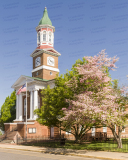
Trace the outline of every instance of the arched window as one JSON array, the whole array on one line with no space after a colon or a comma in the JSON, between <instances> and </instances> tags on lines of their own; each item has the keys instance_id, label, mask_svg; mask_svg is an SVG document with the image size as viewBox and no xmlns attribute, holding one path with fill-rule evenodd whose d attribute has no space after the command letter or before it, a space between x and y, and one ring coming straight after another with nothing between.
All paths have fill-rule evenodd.
<instances>
[{"instance_id":1,"label":"arched window","mask_svg":"<svg viewBox=\"0 0 128 160\"><path fill-rule=\"evenodd\" d=\"M43 41L46 41L46 31L43 31Z\"/></svg>"},{"instance_id":2,"label":"arched window","mask_svg":"<svg viewBox=\"0 0 128 160\"><path fill-rule=\"evenodd\" d=\"M40 31L38 34L38 42L40 42Z\"/></svg>"},{"instance_id":3,"label":"arched window","mask_svg":"<svg viewBox=\"0 0 128 160\"><path fill-rule=\"evenodd\" d=\"M26 97L24 100L24 116L26 116Z\"/></svg>"},{"instance_id":4,"label":"arched window","mask_svg":"<svg viewBox=\"0 0 128 160\"><path fill-rule=\"evenodd\" d=\"M52 37L51 39L52 35L50 31L49 33L49 42L53 41L52 40Z\"/></svg>"}]
</instances>

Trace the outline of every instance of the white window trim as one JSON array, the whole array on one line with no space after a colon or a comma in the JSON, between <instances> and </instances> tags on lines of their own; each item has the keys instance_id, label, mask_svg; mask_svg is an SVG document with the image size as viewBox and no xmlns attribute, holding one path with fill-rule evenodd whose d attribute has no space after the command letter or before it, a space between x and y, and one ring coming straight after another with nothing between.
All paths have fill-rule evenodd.
<instances>
[{"instance_id":1,"label":"white window trim","mask_svg":"<svg viewBox=\"0 0 128 160\"><path fill-rule=\"evenodd\" d=\"M93 136L95 136L95 127L94 125L91 129L92 135ZM94 132L93 130L94 128Z\"/></svg>"},{"instance_id":2,"label":"white window trim","mask_svg":"<svg viewBox=\"0 0 128 160\"><path fill-rule=\"evenodd\" d=\"M107 131L107 127L103 127L103 132L106 133Z\"/></svg>"},{"instance_id":3,"label":"white window trim","mask_svg":"<svg viewBox=\"0 0 128 160\"><path fill-rule=\"evenodd\" d=\"M48 33L48 42L52 44L53 43L52 36L53 38L52 33L50 30ZM51 41L49 41L49 35L51 32Z\"/></svg>"},{"instance_id":4,"label":"white window trim","mask_svg":"<svg viewBox=\"0 0 128 160\"><path fill-rule=\"evenodd\" d=\"M37 45L41 43L41 36L40 32L41 34L40 30L37 34ZM39 43L38 37L40 34L40 41Z\"/></svg>"},{"instance_id":5,"label":"white window trim","mask_svg":"<svg viewBox=\"0 0 128 160\"><path fill-rule=\"evenodd\" d=\"M47 42L47 31L45 30L43 30L42 33L42 43ZM46 41L43 40L43 36L44 34L43 33L46 32Z\"/></svg>"},{"instance_id":6,"label":"white window trim","mask_svg":"<svg viewBox=\"0 0 128 160\"><path fill-rule=\"evenodd\" d=\"M36 128L28 128L28 132L29 134L36 133Z\"/></svg>"},{"instance_id":7,"label":"white window trim","mask_svg":"<svg viewBox=\"0 0 128 160\"><path fill-rule=\"evenodd\" d=\"M125 133L125 127L122 131L122 133Z\"/></svg>"}]
</instances>

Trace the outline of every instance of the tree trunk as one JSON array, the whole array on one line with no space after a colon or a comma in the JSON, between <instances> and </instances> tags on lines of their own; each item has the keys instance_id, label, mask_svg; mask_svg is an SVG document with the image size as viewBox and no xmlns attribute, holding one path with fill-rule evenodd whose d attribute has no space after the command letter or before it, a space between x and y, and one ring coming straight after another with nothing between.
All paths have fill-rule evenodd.
<instances>
[{"instance_id":1,"label":"tree trunk","mask_svg":"<svg viewBox=\"0 0 128 160\"><path fill-rule=\"evenodd\" d=\"M120 137L118 138L117 139L118 148L123 148L122 143L122 139Z\"/></svg>"},{"instance_id":2,"label":"tree trunk","mask_svg":"<svg viewBox=\"0 0 128 160\"><path fill-rule=\"evenodd\" d=\"M75 143L78 143L79 139L77 135L75 135Z\"/></svg>"},{"instance_id":3,"label":"tree trunk","mask_svg":"<svg viewBox=\"0 0 128 160\"><path fill-rule=\"evenodd\" d=\"M123 148L122 143L121 135L121 131L118 131L118 135L116 132L114 127L114 129L110 128L116 141L118 145L118 148Z\"/></svg>"}]
</instances>

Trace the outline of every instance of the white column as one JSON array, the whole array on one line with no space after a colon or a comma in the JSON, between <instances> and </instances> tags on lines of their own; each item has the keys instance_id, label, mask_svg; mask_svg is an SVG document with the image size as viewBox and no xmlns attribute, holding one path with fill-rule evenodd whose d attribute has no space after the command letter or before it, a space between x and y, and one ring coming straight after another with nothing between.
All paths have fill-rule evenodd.
<instances>
[{"instance_id":1,"label":"white column","mask_svg":"<svg viewBox=\"0 0 128 160\"><path fill-rule=\"evenodd\" d=\"M23 118L22 117L22 109L23 111L22 106L23 108L22 101L22 94L20 92L19 99L19 119L21 122Z\"/></svg>"},{"instance_id":2,"label":"white column","mask_svg":"<svg viewBox=\"0 0 128 160\"><path fill-rule=\"evenodd\" d=\"M20 119L19 118L19 113L18 115L19 110L18 112L19 106L19 102L18 101L19 95L16 95L16 120Z\"/></svg>"},{"instance_id":3,"label":"white column","mask_svg":"<svg viewBox=\"0 0 128 160\"><path fill-rule=\"evenodd\" d=\"M34 102L33 99L34 98L33 95L33 91L30 91L30 119L33 119L33 105L34 107L33 102Z\"/></svg>"},{"instance_id":4,"label":"white column","mask_svg":"<svg viewBox=\"0 0 128 160\"><path fill-rule=\"evenodd\" d=\"M36 90L34 90L34 110L38 108L38 91ZM36 120L37 116L38 115L34 115L34 119Z\"/></svg>"}]
</instances>

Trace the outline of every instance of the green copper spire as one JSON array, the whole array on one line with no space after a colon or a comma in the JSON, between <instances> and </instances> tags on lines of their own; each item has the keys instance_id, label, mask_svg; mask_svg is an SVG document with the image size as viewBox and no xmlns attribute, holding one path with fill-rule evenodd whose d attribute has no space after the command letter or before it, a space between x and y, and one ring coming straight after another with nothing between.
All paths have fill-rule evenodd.
<instances>
[{"instance_id":1,"label":"green copper spire","mask_svg":"<svg viewBox=\"0 0 128 160\"><path fill-rule=\"evenodd\" d=\"M48 16L47 8L45 6L45 9L43 15L43 16L40 21L38 25L43 25L47 24L52 26L52 23Z\"/></svg>"}]
</instances>

